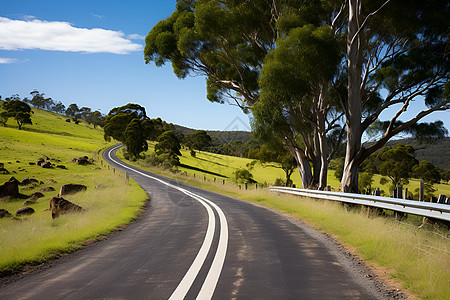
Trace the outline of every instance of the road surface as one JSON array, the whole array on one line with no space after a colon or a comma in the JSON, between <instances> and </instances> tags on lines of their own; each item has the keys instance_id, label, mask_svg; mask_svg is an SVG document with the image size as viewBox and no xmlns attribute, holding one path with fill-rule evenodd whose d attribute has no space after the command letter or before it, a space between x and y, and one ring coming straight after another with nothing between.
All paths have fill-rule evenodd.
<instances>
[{"instance_id":1,"label":"road surface","mask_svg":"<svg viewBox=\"0 0 450 300\"><path fill-rule=\"evenodd\" d=\"M115 154L116 146L105 151L104 156L115 168L125 171L150 194L150 203L143 217L129 227L108 239L94 244L39 272L34 272L14 282L0 287L0 299L212 299L376 299L382 297L370 281L347 265L345 258L315 231L273 211L232 198L203 190L132 167L118 160Z\"/></svg>"}]
</instances>

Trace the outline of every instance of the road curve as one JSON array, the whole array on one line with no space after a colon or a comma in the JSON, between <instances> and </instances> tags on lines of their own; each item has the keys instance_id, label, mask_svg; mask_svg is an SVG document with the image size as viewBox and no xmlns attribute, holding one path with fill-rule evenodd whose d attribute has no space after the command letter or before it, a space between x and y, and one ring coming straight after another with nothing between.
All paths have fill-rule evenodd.
<instances>
[{"instance_id":1,"label":"road curve","mask_svg":"<svg viewBox=\"0 0 450 300\"><path fill-rule=\"evenodd\" d=\"M376 299L383 298L370 281L346 264L345 258L315 231L286 217L264 208L232 198L197 188L132 167L118 160L115 154L117 146L104 151L104 157L113 167L125 171L151 195L151 201L145 214L141 219L112 237L75 253L60 263L55 263L41 272L34 272L17 281L0 287L0 299L212 299Z\"/></svg>"}]
</instances>

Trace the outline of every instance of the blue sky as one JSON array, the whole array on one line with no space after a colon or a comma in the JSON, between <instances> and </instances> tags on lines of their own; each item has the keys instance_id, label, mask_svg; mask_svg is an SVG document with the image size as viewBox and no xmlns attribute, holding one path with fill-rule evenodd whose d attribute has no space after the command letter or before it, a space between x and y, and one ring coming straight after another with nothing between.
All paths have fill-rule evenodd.
<instances>
[{"instance_id":1,"label":"blue sky","mask_svg":"<svg viewBox=\"0 0 450 300\"><path fill-rule=\"evenodd\" d=\"M144 106L151 118L160 117L166 121L197 129L222 130L249 130L248 116L242 113L240 109L234 106L211 103L206 99L205 82L204 77L189 77L180 81L173 73L170 64L161 68L145 64L143 57L144 37L158 21L167 18L175 9L176 0L118 1L92 1L86 0L70 1L30 0L22 1L0 0L0 81L0 95L4 98L18 93L22 98L29 96L30 91L37 90L56 100L63 102L66 106L73 103L106 113L112 108L131 102ZM438 119L443 120L446 127L450 129L450 117L448 112L437 112L421 121L432 122ZM420 103L412 103L405 116L411 117L424 108ZM395 107L390 111L383 112L380 119L387 120L399 107Z\"/></svg>"},{"instance_id":2,"label":"blue sky","mask_svg":"<svg viewBox=\"0 0 450 300\"><path fill-rule=\"evenodd\" d=\"M18 93L22 98L29 96L30 91L37 90L66 105L73 103L106 113L112 108L131 102L144 106L151 118L160 117L169 122L197 129L224 130L249 130L248 118L238 107L211 103L206 98L205 81L204 77L189 77L181 81L174 75L170 63L162 68L145 64L142 52L144 45L143 39L157 22L170 16L175 8L176 0L152 1L51 1L47 0L15 1L0 0L0 22L7 26L8 33L0 27L0 95L4 98Z\"/></svg>"}]
</instances>

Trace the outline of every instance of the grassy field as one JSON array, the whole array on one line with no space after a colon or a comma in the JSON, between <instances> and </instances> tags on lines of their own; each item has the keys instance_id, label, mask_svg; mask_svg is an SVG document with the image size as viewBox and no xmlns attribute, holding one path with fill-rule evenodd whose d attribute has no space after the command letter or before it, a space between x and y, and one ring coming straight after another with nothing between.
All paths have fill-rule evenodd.
<instances>
[{"instance_id":1,"label":"grassy field","mask_svg":"<svg viewBox=\"0 0 450 300\"><path fill-rule=\"evenodd\" d=\"M450 240L448 230L427 225L418 230L422 218L410 215L406 221L399 223L388 213L388 217L377 217L370 211L363 209L348 210L338 203L284 195L279 196L264 189L255 190L253 186L247 191L233 184L228 184L223 185L217 174L229 177L225 181L230 183L233 170L251 161L249 160L223 156L204 152L197 153L197 158L191 157L187 150L182 151L180 172L176 174L150 166L142 161L130 163L163 175L206 189L272 208L305 222L317 229L328 233L379 271L378 274L399 282L400 286L422 299L450 299ZM282 176L284 172L275 168L264 168L256 166L253 172L255 179L260 182L261 178L269 183ZM216 174L201 173L203 169ZM123 158L123 154L119 152L119 157ZM193 177L194 170L197 175Z\"/></svg>"},{"instance_id":2,"label":"grassy field","mask_svg":"<svg viewBox=\"0 0 450 300\"><path fill-rule=\"evenodd\" d=\"M21 186L21 194L28 196L44 188L53 187L56 191L42 192L45 196L30 206L37 212L27 217L0 219L0 275L19 271L25 264L37 264L56 256L82 247L85 241L97 238L114 230L119 226L126 224L135 218L147 197L146 193L133 181L127 184L123 174L113 172L100 164L99 150L109 145L103 141L103 130L90 127L84 123L77 124L65 122L65 117L41 110L33 109L35 113L32 115L33 125L27 125L24 130L18 130L11 121L7 127L0 127L0 161L11 174L0 174L0 184L13 176L20 181L26 177L32 177L43 183L36 186ZM85 184L88 191L73 195L64 198L83 207L86 211L78 214L65 215L53 220L48 210L50 197L57 195L61 186L68 183ZM8 210L13 215L17 208L24 207L24 199L15 199L7 201L0 201L0 208ZM56 165L64 165L67 169L55 168L47 169L28 164L46 156ZM72 157L87 156L95 160L93 165L82 166L69 162ZM105 189L94 189L98 185L104 185Z\"/></svg>"}]
</instances>

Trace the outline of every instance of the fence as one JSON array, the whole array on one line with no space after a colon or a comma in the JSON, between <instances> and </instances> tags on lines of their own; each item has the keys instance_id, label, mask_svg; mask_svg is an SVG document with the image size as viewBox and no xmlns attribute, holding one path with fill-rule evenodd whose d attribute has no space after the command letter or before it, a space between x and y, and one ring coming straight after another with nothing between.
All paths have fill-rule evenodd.
<instances>
[{"instance_id":1,"label":"fence","mask_svg":"<svg viewBox=\"0 0 450 300\"><path fill-rule=\"evenodd\" d=\"M323 199L363 205L381 208L406 213L427 217L448 221L450 221L450 205L446 204L423 202L401 199L376 196L347 193L323 191L274 186L269 189L274 192L284 193L307 197Z\"/></svg>"}]
</instances>

